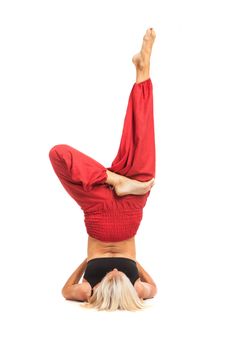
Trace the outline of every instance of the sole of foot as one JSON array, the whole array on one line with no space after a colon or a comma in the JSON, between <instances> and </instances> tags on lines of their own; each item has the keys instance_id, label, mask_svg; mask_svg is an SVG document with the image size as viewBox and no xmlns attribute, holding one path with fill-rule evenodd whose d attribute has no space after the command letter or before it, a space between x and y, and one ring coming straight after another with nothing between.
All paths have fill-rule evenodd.
<instances>
[{"instance_id":1,"label":"sole of foot","mask_svg":"<svg viewBox=\"0 0 233 350\"><path fill-rule=\"evenodd\" d=\"M117 185L115 185L114 189L117 195L119 196L123 196L131 194L136 195L141 195L145 194L149 191L150 191L153 186L154 186L155 180L154 178L148 181L144 182L143 182L136 180L131 179L126 177L122 177L122 178Z\"/></svg>"}]
</instances>

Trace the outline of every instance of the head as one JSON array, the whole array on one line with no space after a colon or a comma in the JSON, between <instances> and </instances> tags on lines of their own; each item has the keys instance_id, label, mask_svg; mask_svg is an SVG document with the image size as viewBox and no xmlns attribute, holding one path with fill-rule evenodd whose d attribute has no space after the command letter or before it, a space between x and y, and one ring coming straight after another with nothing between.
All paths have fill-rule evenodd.
<instances>
[{"instance_id":1,"label":"head","mask_svg":"<svg viewBox=\"0 0 233 350\"><path fill-rule=\"evenodd\" d=\"M122 272L116 269L111 270L113 271L108 272L94 291L93 295L89 298L88 302L81 306L95 308L98 310L114 311L118 309L123 310L134 311L145 308L144 307L143 299L139 298L135 289L128 277Z\"/></svg>"}]
</instances>

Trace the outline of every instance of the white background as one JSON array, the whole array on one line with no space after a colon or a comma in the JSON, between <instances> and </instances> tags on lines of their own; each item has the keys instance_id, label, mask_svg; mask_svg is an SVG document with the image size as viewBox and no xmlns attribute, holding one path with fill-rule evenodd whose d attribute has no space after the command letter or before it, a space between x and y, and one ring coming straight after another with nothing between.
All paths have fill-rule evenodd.
<instances>
[{"instance_id":1,"label":"white background","mask_svg":"<svg viewBox=\"0 0 233 350\"><path fill-rule=\"evenodd\" d=\"M232 199L233 193L232 148L232 93L233 89L232 14L229 1L137 1L7 1L0 1L0 53L1 123L0 131L1 151L1 236L0 248L1 284L1 349L63 349L74 348L114 349L123 348L182 349L232 349L232 258ZM144 211L144 217L137 234L137 258L154 279L158 287L158 295L146 303L151 306L143 312L100 312L81 309L78 303L65 301L61 294L61 288L69 276L85 257L87 240L82 211L65 191L54 173L48 157L49 150L54 144L66 143L91 156L106 166L110 166L118 149L129 94L135 79L135 70L130 58L140 49L143 35L148 27L154 27L157 35L151 59L151 77L154 88L155 132L156 142L156 181Z\"/></svg>"}]
</instances>

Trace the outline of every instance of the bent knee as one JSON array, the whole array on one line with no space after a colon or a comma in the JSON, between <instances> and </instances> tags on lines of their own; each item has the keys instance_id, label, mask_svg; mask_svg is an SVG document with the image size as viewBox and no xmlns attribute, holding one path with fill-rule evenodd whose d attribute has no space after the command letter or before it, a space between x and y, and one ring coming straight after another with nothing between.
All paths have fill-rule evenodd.
<instances>
[{"instance_id":1,"label":"bent knee","mask_svg":"<svg viewBox=\"0 0 233 350\"><path fill-rule=\"evenodd\" d=\"M70 146L66 144L57 144L50 149L49 153L49 157L51 161L56 160L54 159L58 160L58 159L60 160L65 153L70 150L71 146Z\"/></svg>"}]
</instances>

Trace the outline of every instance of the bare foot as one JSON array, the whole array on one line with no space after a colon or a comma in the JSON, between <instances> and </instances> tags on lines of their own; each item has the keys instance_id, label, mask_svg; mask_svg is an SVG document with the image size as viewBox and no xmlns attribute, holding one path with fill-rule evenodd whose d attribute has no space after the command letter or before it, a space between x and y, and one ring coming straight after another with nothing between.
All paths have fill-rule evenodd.
<instances>
[{"instance_id":1,"label":"bare foot","mask_svg":"<svg viewBox=\"0 0 233 350\"><path fill-rule=\"evenodd\" d=\"M124 176L121 176L118 182L114 187L115 192L118 196L122 196L130 194L137 195L142 195L146 193L151 189L154 184L154 178L148 181L144 182L138 181L139 180L134 180Z\"/></svg>"},{"instance_id":2,"label":"bare foot","mask_svg":"<svg viewBox=\"0 0 233 350\"><path fill-rule=\"evenodd\" d=\"M153 28L148 28L143 38L143 42L142 44L141 51L135 55L133 56L132 61L135 65L137 69L142 70L149 64L151 54L154 41L156 37L156 34Z\"/></svg>"}]
</instances>

